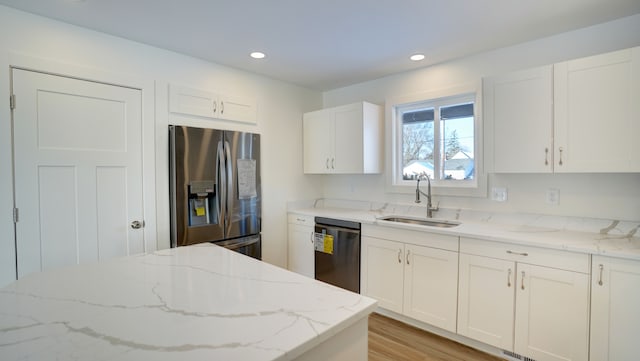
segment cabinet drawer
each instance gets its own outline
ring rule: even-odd
[[[303,225],[314,226],[315,222],[315,216],[297,214],[293,213],[289,213],[288,216],[288,223],[293,224],[298,224]]]
[[[590,270],[590,259],[588,254],[576,253],[558,250],[549,249],[506,243],[497,242],[471,238],[461,237],[460,242],[460,253],[484,256],[518,262],[549,267],[588,274]]]
[[[458,252],[458,236],[448,235],[419,231],[408,230],[392,227],[384,227],[373,225],[362,225],[362,234],[365,235],[377,238],[390,240],[417,245]]]

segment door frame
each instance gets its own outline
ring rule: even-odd
[[[127,74],[115,73],[85,66],[60,62],[54,60],[38,58],[10,52],[5,64],[8,71],[0,75],[0,80],[6,80],[7,88],[0,90],[0,95],[6,92],[8,98],[13,85],[10,81],[13,69],[19,69],[44,73],[71,78],[97,82],[140,90],[142,98],[142,137],[143,211],[145,226],[143,230],[144,244],[144,252],[151,252],[158,249],[157,236],[156,195],[156,162],[155,85],[153,79]],[[0,169],[11,170],[0,182],[8,182],[11,194],[6,194],[9,189],[0,189],[0,199],[7,198],[11,200],[9,214],[11,229],[10,235],[2,235],[1,237],[12,237],[14,279],[17,279],[16,260],[16,240],[15,225],[13,221],[13,209],[15,205],[13,124],[12,113],[7,104],[9,111],[8,118],[0,120],[0,130],[10,130],[3,133],[0,143],[4,154],[9,154],[9,160],[0,158]],[[0,270],[0,286],[3,285],[2,273],[6,270]],[[8,246],[0,238],[0,247],[4,248]],[[16,103],[18,107],[20,102],[18,97]]]

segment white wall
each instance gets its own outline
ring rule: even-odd
[[[302,173],[302,113],[321,107],[321,94],[316,92],[264,77],[88,30],[0,6],[0,67],[0,112],[0,287],[15,278],[15,257],[12,210],[11,124],[9,102],[9,67],[26,59],[34,59],[33,63],[51,64],[70,76],[74,73],[99,79],[120,79],[119,83],[143,84],[143,92],[148,95],[143,101],[144,117],[148,131],[155,132],[151,139],[151,159],[145,166],[145,176],[156,189],[145,211],[147,220],[151,219],[157,230],[157,243],[160,248],[168,246],[168,187],[166,137],[168,119],[167,110],[167,83],[176,83],[204,89],[212,89],[223,93],[250,96],[258,99],[258,125],[198,119],[182,119],[176,120],[185,124],[255,132],[262,136],[263,227],[263,257],[266,261],[286,267],[286,202],[304,198],[313,198],[321,195],[320,177],[305,177]]]
[[[437,90],[479,80],[484,76],[497,74],[640,45],[640,14],[591,27],[468,57],[331,91],[324,93],[324,106],[328,107],[363,100],[383,105],[387,98]],[[488,187],[499,186],[508,188],[508,201],[504,203],[493,202],[486,198],[438,197],[443,207],[468,208],[496,211],[509,211],[630,220],[640,220],[640,174],[556,174],[550,175],[488,175]],[[385,193],[385,175],[367,175],[363,176],[328,176],[324,178],[324,196],[328,198],[390,202],[411,203],[415,193]],[[556,206],[547,205],[545,201],[547,188],[560,189],[560,203]]]

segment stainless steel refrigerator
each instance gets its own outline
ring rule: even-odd
[[[259,259],[261,258],[261,236],[260,138],[258,134],[181,126],[169,126],[170,156],[171,248],[206,242],[212,242]]]

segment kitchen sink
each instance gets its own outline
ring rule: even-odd
[[[418,225],[431,227],[448,228],[455,227],[461,224],[460,222],[444,220],[429,219],[397,216],[386,216],[377,219],[384,221]]]

